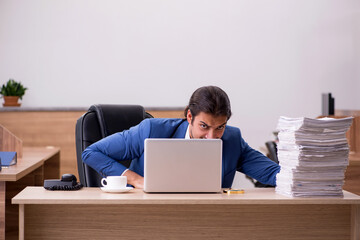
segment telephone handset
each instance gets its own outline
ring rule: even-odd
[[[44,188],[48,190],[78,190],[82,188],[84,186],[80,183],[77,183],[77,181],[76,176],[75,176],[72,174],[63,174],[60,180],[56,179],[44,180]]]

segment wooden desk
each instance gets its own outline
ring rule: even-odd
[[[39,186],[43,185],[43,180],[49,178],[59,178],[59,165],[60,157],[59,148],[50,147],[48,148],[29,148],[23,147],[23,157],[18,159],[17,164],[1,170],[0,175],[0,239],[18,239],[18,207],[11,204],[11,199],[27,186]]]
[[[85,188],[81,190],[69,192],[63,191],[48,191],[41,187],[28,187],[12,199],[12,204],[19,204],[20,220],[20,239],[59,239],[243,239],[265,239],[269,240],[294,239],[302,240],[309,239],[342,239],[358,240],[360,236],[360,196],[344,191],[344,198],[320,199],[298,198],[291,198],[276,194],[273,188],[253,189],[245,190],[245,194],[147,194],[140,190],[133,190],[127,193],[118,194],[104,193],[98,188]]]

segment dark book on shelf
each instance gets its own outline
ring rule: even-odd
[[[331,93],[323,93],[322,96],[322,116],[330,116],[335,114],[335,100]]]

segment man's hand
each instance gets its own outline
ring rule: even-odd
[[[127,183],[135,187],[136,188],[143,188],[144,186],[144,178],[138,174],[130,170],[128,170],[122,175],[127,177]]]

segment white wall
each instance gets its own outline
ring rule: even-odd
[[[88,106],[94,103],[108,103],[141,104],[147,107],[184,107],[190,95],[197,87],[213,84],[222,87],[230,95],[234,115],[229,124],[241,127],[245,139],[255,148],[263,146],[265,141],[272,138],[271,132],[275,129],[278,117],[282,115],[315,117],[321,113],[321,92],[332,92],[336,100],[336,107],[340,109],[360,109],[359,85],[360,69],[360,30],[359,0],[320,0],[314,1],[282,0],[215,0],[140,0],[136,1],[104,0],[0,0],[0,84],[11,78],[20,81],[29,88],[23,99],[23,107],[35,107]]]
[[[358,84],[354,86],[357,92],[356,96],[357,96],[356,102],[357,102],[356,106],[358,110],[359,108],[360,100],[360,96],[359,92],[360,88],[360,40],[359,42],[360,36],[360,1],[357,1],[355,10],[354,11],[355,19],[354,24],[355,32],[354,37],[356,41],[354,45],[354,49],[356,57],[356,65],[357,75],[355,79],[355,82]]]

